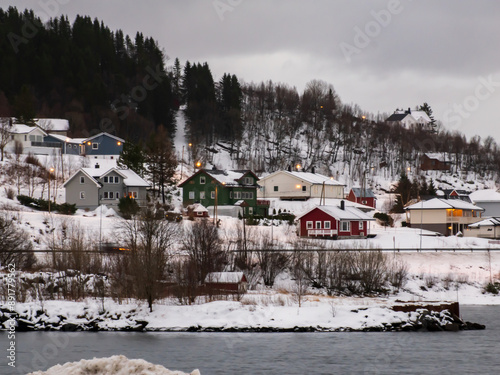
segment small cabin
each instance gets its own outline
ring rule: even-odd
[[[246,293],[248,289],[248,282],[246,277],[243,272],[212,272],[208,273],[205,279],[205,285],[208,290],[213,292],[226,293]]]
[[[347,200],[353,202],[365,205],[374,208],[376,208],[376,198],[372,190],[371,189],[367,189],[359,188],[356,187],[351,189],[347,197]]]

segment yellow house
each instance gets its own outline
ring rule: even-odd
[[[457,199],[448,199],[434,198],[427,201],[422,201],[409,206],[405,208],[408,226],[415,228],[420,228],[437,232],[447,236],[456,234],[460,232],[464,233],[464,231],[469,224],[475,223],[481,220],[481,216],[484,209],[473,204]]]
[[[279,198],[283,200],[306,200],[310,198],[322,198],[320,197],[340,199],[344,198],[344,185],[330,177],[325,176],[320,174],[311,172],[278,171],[262,178],[257,182],[260,187],[257,194],[258,198]]]

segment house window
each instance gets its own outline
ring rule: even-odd
[[[362,204],[365,204],[366,206],[367,202],[366,200],[362,200]]]
[[[316,229],[321,229],[321,221],[316,221]]]
[[[341,230],[345,232],[350,231],[350,222],[348,221],[342,221],[341,224]]]
[[[85,198],[85,192],[81,191],[83,192],[80,192],[80,199],[84,200]]]
[[[305,192],[306,190],[306,186],[302,186],[302,191]]]
[[[119,199],[120,195],[120,193],[119,192],[115,192],[115,199]]]
[[[215,191],[211,191],[211,199],[215,199]]]
[[[97,150],[98,148],[98,143],[92,143],[92,148],[93,150]]]
[[[137,199],[137,198],[138,195],[136,191],[130,191],[129,194],[129,198]]]
[[[235,199],[241,199],[241,192],[237,191],[233,193],[235,194],[234,195]]]
[[[204,176],[200,176],[200,184],[205,184],[206,182],[206,177]]]
[[[197,211],[197,215],[200,216],[204,215],[203,214],[203,212],[201,211]]]
[[[324,229],[330,229],[330,226],[331,222],[329,221],[324,221]]]
[[[108,192],[104,192],[103,197],[105,199],[109,199],[109,193]]]
[[[200,200],[203,199],[205,199],[205,192],[204,191],[200,191]]]
[[[309,229],[313,229],[313,222],[311,221],[307,221],[306,224],[306,228]]]
[[[252,178],[250,177],[245,177],[244,180],[244,184],[252,184],[253,182]]]
[[[195,199],[195,193],[194,191],[190,191],[189,194],[189,199]]]
[[[253,207],[249,207],[248,209],[248,213],[251,215],[253,215]]]
[[[364,225],[363,221],[360,221],[359,224],[359,230],[363,230],[364,229]]]
[[[108,183],[108,177],[104,177],[103,179],[104,183]]]
[[[80,184],[84,184],[85,182],[85,177],[81,176],[80,179]]]
[[[27,141],[27,135],[24,136],[24,141]]]
[[[280,191],[278,189],[278,186],[274,186],[274,191],[276,192]]]

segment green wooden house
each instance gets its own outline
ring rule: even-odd
[[[180,184],[179,187],[183,187],[183,201],[184,207],[195,203],[199,203],[206,207],[238,206],[243,207],[246,216],[257,215],[267,216],[269,205],[269,201],[257,199],[258,178],[251,170],[209,170],[201,169]]]

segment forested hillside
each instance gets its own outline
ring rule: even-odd
[[[174,132],[173,110],[176,104],[172,92],[170,78],[165,73],[165,54],[153,38],[144,37],[139,31],[133,39],[119,30],[114,32],[102,23],[89,17],[77,16],[73,23],[63,16],[51,20],[45,24],[31,11],[20,12],[11,6],[8,10],[0,10],[0,52],[1,56],[0,81],[0,115],[13,116],[28,121],[35,116],[42,117],[65,118],[69,120],[72,136],[84,136],[100,130],[118,134],[126,138],[138,140],[162,125],[170,132]]]

